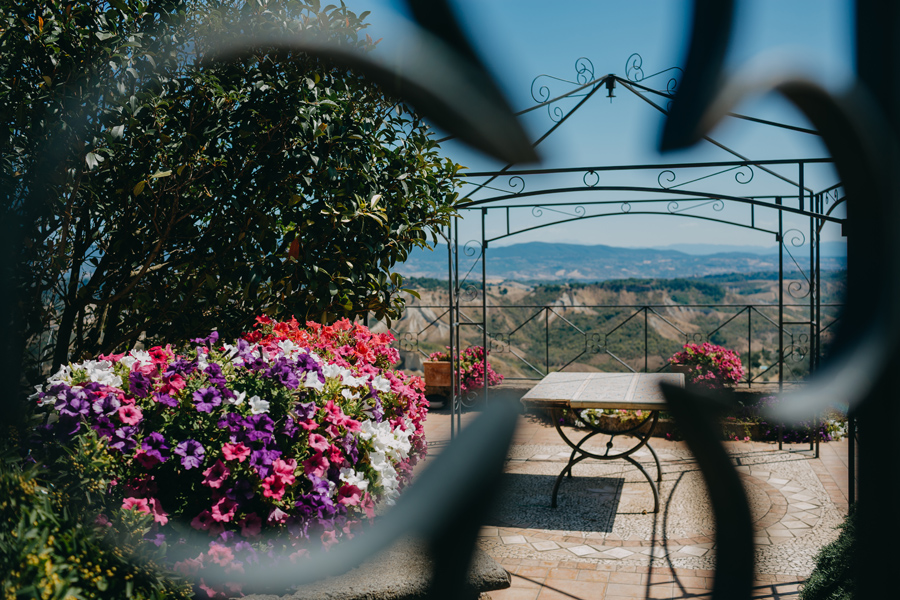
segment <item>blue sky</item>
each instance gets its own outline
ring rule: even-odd
[[[691,3],[680,0],[632,0],[628,2],[600,0],[558,0],[554,3],[525,0],[455,0],[458,13],[486,63],[495,74],[515,111],[536,104],[531,95],[532,80],[541,73],[574,81],[576,59],[586,56],[593,64],[595,76],[610,73],[626,76],[626,59],[635,52],[642,56],[645,75],[682,64]],[[848,0],[746,0],[738,3],[737,28],[727,66],[735,72],[751,61],[760,61],[769,69],[792,68],[835,90],[846,84],[853,68],[853,33],[852,6]],[[594,98],[539,148],[545,167],[729,160],[734,158],[708,143],[677,154],[662,155],[655,149],[663,116],[621,88],[614,99]],[[757,232],[682,218],[631,215],[622,217],[588,220],[509,238],[500,243],[539,241],[626,246],[660,246],[679,243],[702,243],[774,246],[774,239]],[[714,132],[713,137],[752,159],[828,156],[817,137],[805,134],[784,134],[766,127],[730,120]],[[388,57],[403,50],[403,22],[396,12],[403,7],[397,0],[372,0],[356,3],[350,0],[347,5],[355,11],[372,10],[370,35],[384,38],[377,51]],[[746,101],[737,112],[806,127],[803,117],[782,99],[771,95]],[[443,144],[446,155],[473,171],[493,170],[504,166],[453,141]],[[730,175],[711,179],[726,193],[766,193],[766,176],[757,172],[751,185],[758,186],[753,192],[736,184]],[[808,187],[820,189],[836,181],[830,168],[819,167],[806,171]],[[536,137],[553,124],[545,111],[534,111],[524,125]],[[464,237],[479,237],[473,218],[466,220]],[[841,239],[837,228],[825,228],[825,239]],[[550,90],[554,96],[568,88],[564,83]],[[759,215],[759,219],[774,223],[774,216]],[[796,179],[796,171],[781,174]],[[564,197],[561,201],[577,201],[576,197]],[[786,225],[804,228],[803,222]]]

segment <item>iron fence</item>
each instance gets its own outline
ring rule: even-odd
[[[458,325],[462,346],[481,344],[485,334],[483,323],[487,323],[488,348],[494,368],[508,380],[538,380],[554,370],[594,368],[601,371],[656,372],[666,370],[669,357],[688,343],[714,342],[737,352],[746,370],[741,382],[751,387],[755,384],[796,382],[807,376],[827,353],[835,326],[840,321],[841,303],[822,303],[819,322],[809,317],[807,304],[785,304],[783,325],[779,327],[778,304],[595,304],[587,305],[491,304],[486,306],[486,320],[481,305],[460,305]],[[388,328],[395,337],[406,369],[419,369],[419,360],[449,345],[451,329],[450,309],[447,305],[428,304],[408,306],[405,316]]]

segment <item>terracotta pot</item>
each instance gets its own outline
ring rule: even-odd
[[[690,371],[690,366],[687,365],[671,364],[670,365],[671,372],[676,373],[680,373],[688,375]]]
[[[449,388],[451,385],[451,363],[448,361],[423,361],[424,375],[427,388]]]

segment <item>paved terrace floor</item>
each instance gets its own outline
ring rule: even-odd
[[[557,510],[549,508],[553,481],[568,460],[569,450],[553,427],[528,414],[521,415],[505,468],[504,489],[498,512],[481,532],[480,546],[512,575],[512,588],[489,594],[493,600],[710,598],[713,583],[715,543],[710,507],[700,473],[685,444],[653,437],[652,445],[661,459],[660,513],[644,513],[652,509],[652,493],[639,472],[625,461],[584,461],[575,467],[575,477],[562,483]],[[837,536],[836,528],[847,514],[847,441],[822,443],[818,460],[808,451],[809,445],[785,445],[781,452],[775,443],[731,442],[727,444],[743,477],[753,513],[756,547],[755,598],[792,599],[811,571],[817,551]],[[431,411],[425,424],[432,459],[450,442],[450,416],[447,408]],[[652,458],[645,449],[634,456],[653,474]],[[474,411],[463,414],[463,426],[479,414]]]

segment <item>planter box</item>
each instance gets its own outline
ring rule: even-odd
[[[439,394],[446,395],[450,393],[451,389],[451,372],[452,366],[449,361],[423,361],[424,378],[426,385],[426,395],[433,394]]]

